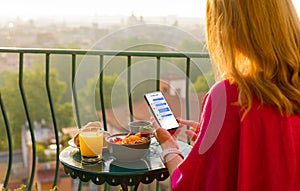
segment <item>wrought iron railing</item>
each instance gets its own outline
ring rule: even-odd
[[[53,187],[56,186],[58,177],[59,167],[59,155],[60,151],[59,134],[59,129],[57,121],[57,116],[55,107],[53,103],[53,91],[50,84],[51,56],[56,55],[64,55],[69,56],[71,60],[68,64],[71,68],[71,72],[72,76],[70,80],[74,83],[76,76],[76,71],[78,66],[77,61],[78,57],[87,55],[97,57],[100,70],[99,75],[99,92],[102,111],[102,120],[104,125],[104,129],[107,130],[106,111],[104,103],[105,99],[102,89],[103,91],[104,62],[105,58],[110,56],[117,57],[124,57],[127,61],[127,87],[128,105],[130,113],[130,120],[133,120],[133,103],[131,93],[131,71],[130,67],[133,63],[133,58],[140,57],[149,57],[155,59],[153,69],[156,73],[156,90],[159,90],[160,86],[160,80],[162,59],[169,58],[177,58],[184,59],[185,71],[186,78],[185,101],[186,118],[189,118],[190,114],[189,92],[190,80],[191,60],[196,59],[209,59],[208,53],[188,52],[178,53],[180,52],[166,52],[132,51],[116,51],[94,50],[57,49],[23,48],[0,48],[0,54],[13,54],[16,58],[18,73],[18,86],[20,95],[22,99],[23,106],[18,109],[24,109],[24,114],[27,120],[32,144],[32,166],[28,181],[26,183],[28,190],[31,190],[34,184],[35,173],[36,169],[36,144],[33,121],[31,114],[29,110],[28,99],[26,89],[24,86],[24,57],[27,55],[34,55],[32,54],[42,55],[46,58],[43,63],[46,75],[45,78],[46,91],[49,104],[56,142],[56,160],[55,175],[53,178]],[[3,120],[3,124],[6,131],[8,148],[8,160],[7,171],[3,183],[3,187],[7,187],[10,177],[12,167],[13,155],[13,142],[11,128],[13,128],[9,119],[9,113],[6,108],[6,99],[3,95],[4,89],[0,89],[0,96],[1,116]],[[72,88],[74,108],[76,117],[74,117],[79,127],[81,127],[80,121],[79,107],[77,101],[77,95],[76,88]],[[4,64],[1,62],[0,66]]]

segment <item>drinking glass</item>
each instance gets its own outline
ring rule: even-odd
[[[150,125],[146,125],[148,126],[140,126],[139,131],[142,137],[146,137],[151,138],[153,134],[153,127]]]
[[[131,134],[141,133],[142,136],[149,137],[152,135],[153,129],[152,125],[150,121],[138,120],[134,121],[132,121],[128,123],[129,129]]]
[[[82,161],[85,162],[97,162],[102,160],[103,139],[103,130],[101,127],[93,126],[88,126],[86,127],[82,127],[79,132],[80,152],[82,157]]]

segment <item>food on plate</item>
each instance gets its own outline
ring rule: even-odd
[[[108,144],[108,152],[117,160],[115,161],[130,162],[139,161],[148,151],[150,147],[151,141],[150,136],[149,138],[140,136],[140,133],[135,134],[133,133],[127,134],[129,133],[120,133],[112,135],[106,138],[106,140]]]
[[[103,147],[107,147],[106,137],[110,136],[111,135],[108,131],[104,131],[103,133],[104,139],[103,143]]]
[[[73,140],[74,138],[74,144],[78,147],[80,147],[79,138],[79,133],[78,133],[74,136]]]
[[[141,136],[141,133],[131,134],[130,133],[128,134],[123,138],[119,137],[117,137],[110,139],[110,142],[117,144],[135,144],[144,143],[150,140],[146,137]]]

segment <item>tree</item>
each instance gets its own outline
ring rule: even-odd
[[[62,126],[63,127],[67,127],[74,126],[75,124],[74,118],[73,115],[73,106],[71,102],[66,102],[62,104],[60,104],[57,108],[57,116],[56,114],[57,121],[59,125],[61,131]]]
[[[41,67],[35,67],[30,70],[24,70],[23,85],[27,102],[29,114],[32,122],[35,121],[40,122],[45,121],[44,126],[49,127],[53,125],[47,93],[45,85],[45,71],[43,71]],[[12,71],[6,71],[4,79],[0,87],[0,90],[5,104],[13,138],[14,148],[20,148],[21,144],[21,131],[22,127],[28,122],[26,117],[22,99],[19,88],[19,76],[18,72]],[[58,76],[56,71],[52,69],[50,76],[50,81],[52,100],[54,106],[59,127],[63,127],[68,126],[72,124],[72,108],[69,103],[61,103],[61,98],[65,91],[65,83],[58,80]],[[7,134],[2,133],[0,139]]]
[[[79,90],[77,95],[78,101],[81,124],[85,124],[89,121],[97,120],[95,118],[95,112],[102,109],[100,99],[100,92],[99,81],[98,77],[93,77],[88,80],[86,85],[83,89]],[[124,80],[120,78],[116,75],[104,75],[103,80],[103,93],[104,103],[105,109],[120,105],[125,104],[127,100],[126,91],[126,84]],[[95,103],[95,105],[92,104]]]
[[[199,75],[201,75],[212,70],[212,66],[209,58],[192,58],[190,64],[190,81],[195,82]],[[205,42],[202,42],[198,40],[185,39],[176,47],[178,52],[191,52],[206,53],[208,52],[206,46]],[[172,59],[175,64],[183,71],[185,72],[186,68],[185,61],[186,63],[186,59]]]
[[[200,42],[200,41],[195,39],[195,40],[186,39],[182,41],[177,47],[178,50],[185,52],[208,52],[208,50],[207,50],[205,42]]]
[[[215,80],[214,81],[214,76],[213,72],[209,72],[205,75],[199,75],[196,81],[193,85],[197,93],[198,92],[207,92],[209,90],[211,85],[214,84]]]

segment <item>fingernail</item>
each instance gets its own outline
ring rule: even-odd
[[[197,137],[196,133],[192,138],[192,141],[195,141]]]

